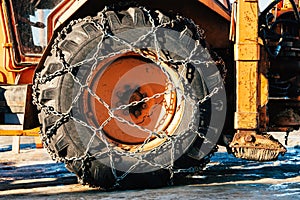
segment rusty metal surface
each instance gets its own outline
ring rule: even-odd
[[[258,93],[257,89],[259,85],[258,62],[259,58],[258,31],[258,26],[257,22],[258,16],[258,3],[255,1],[251,2],[247,1],[238,1],[237,4],[236,34],[235,48],[236,74],[236,101],[235,124],[235,129],[247,129],[251,130],[258,128],[258,108],[259,104],[258,97]]]
[[[286,148],[279,142],[269,134],[260,135],[253,131],[254,132],[246,131],[241,131],[237,133],[236,133],[232,141],[229,146],[232,150],[233,153],[236,157],[251,160],[261,161],[276,160],[280,154],[284,154],[286,152]]]
[[[278,111],[275,115],[271,117],[271,122],[273,126],[281,127],[285,127],[300,126],[300,117],[298,113],[292,108],[285,108],[287,109],[277,110]]]
[[[300,107],[300,103],[298,99],[283,98],[273,99],[275,98],[271,99],[268,105],[269,109],[269,116],[270,120],[269,121],[269,126],[270,124],[269,130],[275,130],[280,128],[284,128],[292,130],[293,129],[297,130],[300,126],[300,113],[299,109]]]
[[[227,20],[229,21],[230,20],[230,16],[229,9],[230,11],[229,7],[231,6],[227,4],[229,3],[225,0],[226,1],[222,1],[223,6],[222,7],[221,3],[217,3],[213,1],[209,0],[200,0],[198,1],[204,4],[209,7],[209,8],[215,12],[216,12]],[[223,8],[228,8],[228,10],[227,10]]]

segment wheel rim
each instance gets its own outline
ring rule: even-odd
[[[178,76],[169,66],[157,66],[152,60],[138,54],[132,53],[127,53],[115,56],[99,63],[88,79],[88,86],[92,92],[85,92],[84,99],[84,112],[89,123],[97,128],[101,127],[108,141],[127,151],[134,151],[138,149],[141,151],[151,150],[161,144],[167,139],[163,136],[169,136],[173,134],[179,124],[184,108],[183,99],[175,92],[174,87],[180,87],[170,83],[170,76]],[[164,72],[161,70],[164,67]]]

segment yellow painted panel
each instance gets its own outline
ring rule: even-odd
[[[40,128],[33,128],[35,129],[25,130],[0,130],[0,136],[39,136],[39,134]]]

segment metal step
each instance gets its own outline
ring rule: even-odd
[[[18,129],[19,130],[31,129],[40,126],[37,117],[37,112],[35,106],[32,105],[32,85],[0,85],[0,130],[12,130],[16,127],[12,125],[20,125]]]

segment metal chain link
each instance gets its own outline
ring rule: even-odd
[[[175,24],[183,22],[185,19],[179,16],[168,22],[164,22],[158,23],[149,10],[142,8],[143,12],[148,18],[151,26],[149,32],[139,37],[136,41],[129,43],[114,35],[112,33],[107,24],[108,24],[105,12],[109,9],[107,7],[94,18],[90,17],[72,21],[67,27],[63,29],[54,42],[53,47],[54,52],[62,64],[62,68],[50,74],[43,74],[40,72],[36,73],[33,88],[33,103],[43,112],[47,115],[53,115],[59,118],[45,133],[41,132],[42,137],[45,145],[54,159],[59,159],[66,163],[71,163],[77,161],[81,162],[82,175],[81,178],[82,183],[89,183],[91,178],[89,173],[90,161],[101,155],[108,154],[110,158],[110,166],[116,181],[115,186],[116,186],[141,163],[145,163],[158,168],[170,170],[170,179],[176,173],[194,173],[199,171],[198,166],[185,169],[174,169],[175,157],[175,145],[181,135],[188,131],[196,133],[201,138],[206,139],[205,134],[199,133],[195,117],[192,117],[187,128],[177,135],[170,136],[162,132],[158,133],[138,125],[115,114],[116,110],[123,110],[141,103],[145,103],[153,99],[157,99],[168,94],[172,94],[176,92],[188,99],[196,100],[191,116],[195,116],[199,109],[199,105],[204,103],[219,91],[220,87],[214,88],[212,92],[199,101],[192,88],[192,86],[187,82],[192,81],[194,73],[188,65],[192,64],[207,64],[207,62],[192,59],[201,44],[201,40],[205,39],[204,31],[197,26],[190,20],[192,26],[197,27],[198,35],[194,48],[191,52],[189,57],[183,60],[176,60],[166,55],[159,45],[156,32],[160,27],[173,27]],[[167,77],[170,85],[164,92],[157,93],[150,97],[145,97],[138,101],[134,101],[128,104],[113,108],[87,86],[90,81],[99,61],[127,52],[135,52],[157,64]],[[92,23],[102,34],[95,53],[92,58],[70,65],[65,59],[63,52],[59,47],[59,42],[71,31],[73,26],[83,21]],[[54,152],[50,150],[49,145],[51,138],[61,126],[71,120],[93,131],[93,133],[86,148],[85,154],[79,157],[65,158],[58,158]],[[53,107],[46,105],[39,100],[39,85],[43,85],[57,77],[60,77],[66,74],[70,74],[74,81],[80,88],[78,92],[73,100],[69,111],[65,113],[60,113],[54,110]],[[135,152],[128,152],[115,150],[104,134],[103,129],[112,118],[113,119],[150,134]],[[79,119],[77,119],[71,115],[71,110],[75,103],[79,100],[80,96],[85,90],[105,107],[110,117],[99,127],[94,127]],[[163,165],[159,163],[151,162],[145,158],[152,153],[159,151],[160,146],[142,154],[138,154],[151,139],[153,137],[166,138],[166,145],[171,145],[171,161],[169,165]],[[116,172],[113,155],[114,154],[135,158],[138,161],[119,177]],[[163,65],[167,63],[168,67],[171,64],[177,67],[179,63],[186,68],[179,73],[179,80],[183,83],[184,91],[179,90],[173,83],[173,80]],[[105,55],[99,56],[103,43],[106,38],[110,38],[114,41],[128,47],[116,52],[112,52]],[[151,35],[154,40],[154,50],[155,58],[148,55],[136,46],[143,41]],[[84,84],[73,74],[73,70],[87,63],[92,63],[89,75],[86,80]],[[90,148],[96,136],[99,136],[106,146],[106,151],[102,152],[98,152],[92,155],[89,154]],[[166,103],[166,109],[176,109],[174,108],[169,108]],[[210,158],[211,153],[204,160]],[[162,120],[159,124],[163,124]],[[149,49],[148,52],[153,51]]]

